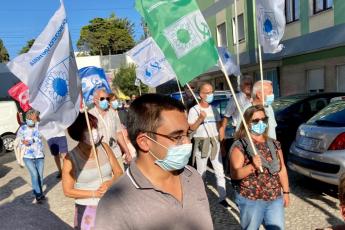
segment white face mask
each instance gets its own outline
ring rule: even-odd
[[[97,129],[92,129],[92,134],[95,146],[96,145],[100,142],[100,137],[98,132]],[[90,146],[92,145],[91,138],[90,140],[90,135],[88,131],[84,132],[84,137],[82,142]]]

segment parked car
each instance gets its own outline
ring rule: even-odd
[[[216,107],[221,116],[221,118],[223,118],[225,113],[226,108],[229,101],[229,99],[225,98],[221,99],[215,99],[212,103],[211,102],[212,106]],[[227,127],[226,125],[225,135],[225,139],[232,139],[235,130],[233,126],[232,125],[231,126],[232,122],[228,122]]]
[[[302,94],[294,95],[278,98],[272,105],[274,110],[277,123],[276,131],[277,135],[277,139],[281,142],[284,155],[285,158],[288,158],[288,152],[292,142],[294,141],[298,127],[303,123],[307,121],[314,115],[326,106],[327,106],[332,98],[340,96],[345,96],[345,93],[318,93],[316,94]]]
[[[297,132],[296,138],[291,146],[288,164],[288,167],[292,170],[304,175],[330,184],[337,185],[340,177],[345,171],[345,97],[342,97],[331,103],[326,107],[310,119],[307,123],[300,126]]]
[[[0,111],[5,111],[0,118],[0,136],[2,140],[5,151],[10,152],[8,151],[13,151],[14,146],[13,145],[13,141],[14,141],[16,137],[16,133],[19,127],[19,125],[17,121],[17,114],[18,110],[16,105],[14,101],[0,101]]]

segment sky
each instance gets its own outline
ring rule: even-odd
[[[28,40],[35,38],[39,35],[55,12],[59,8],[60,2],[59,0],[0,0],[0,38],[3,40],[4,44],[10,55],[10,59],[14,59]],[[134,8],[134,0],[64,0],[70,32],[74,46],[75,48],[80,34],[80,29],[95,17],[107,17],[114,12],[117,17],[123,18],[125,17],[135,24],[135,40],[139,40],[139,39],[143,33],[140,23],[140,16]]]

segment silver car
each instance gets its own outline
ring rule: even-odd
[[[341,98],[338,98],[310,119],[307,123],[300,126],[297,132],[296,137],[290,148],[290,153],[288,161],[288,167],[292,170],[309,177],[331,184],[338,185],[339,178],[345,171],[345,97]]]

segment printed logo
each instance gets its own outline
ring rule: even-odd
[[[265,39],[271,40],[269,39],[278,39],[279,35],[278,28],[274,13],[272,12],[267,12],[263,9],[260,9],[260,15],[259,19],[260,23],[260,29],[265,37]]]
[[[190,53],[194,49],[200,46],[212,37],[211,36],[209,28],[202,15],[199,10],[191,13],[183,17],[165,29],[163,33],[166,38],[169,42],[173,48],[178,59]]]
[[[66,102],[70,101],[69,92],[69,86],[68,69],[65,67],[69,65],[69,57],[48,71],[47,75],[40,87],[40,91],[47,100],[51,102],[54,113]]]

